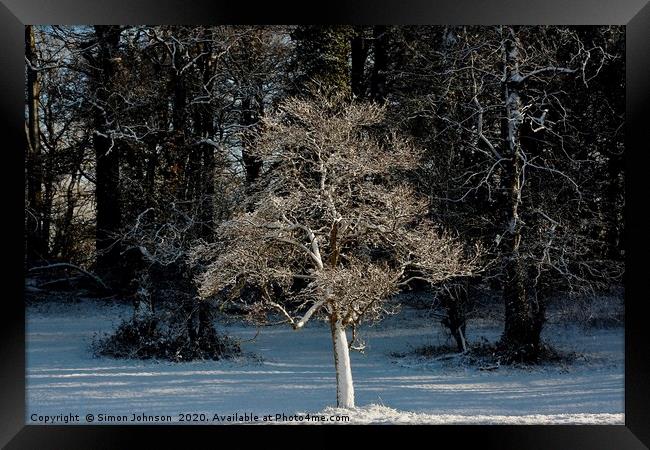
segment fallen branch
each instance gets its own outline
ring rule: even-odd
[[[439,356],[432,358],[432,361],[441,361],[459,358],[465,355],[465,353],[454,353],[452,354],[447,354]]]
[[[96,275],[80,267],[73,264],[67,263],[56,263],[45,266],[39,266],[30,268],[29,271],[31,272],[61,268],[67,268],[76,270],[80,272],[86,276],[92,279],[100,286],[105,290],[109,290],[108,286]]]

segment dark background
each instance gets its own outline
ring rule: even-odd
[[[294,24],[302,23],[401,24],[627,24],[626,225],[627,254],[626,259],[626,371],[625,426],[456,426],[418,427],[428,435],[424,443],[462,448],[469,443],[491,448],[600,448],[607,449],[644,448],[640,441],[650,446],[648,370],[649,353],[645,292],[647,288],[645,266],[648,223],[644,216],[646,156],[650,134],[647,120],[650,107],[650,53],[647,48],[650,41],[650,7],[645,0],[524,1],[496,0],[477,2],[469,0],[435,1],[380,1],[330,2],[310,7],[305,3],[269,3],[254,5],[239,1],[198,1],[191,4],[174,0],[119,1],[109,2],[72,0],[50,1],[3,0],[0,6],[0,65],[2,72],[3,155],[8,157],[2,179],[7,183],[4,218],[10,218],[4,246],[5,276],[2,316],[2,353],[0,442],[10,448],[133,448],[137,437],[147,438],[147,447],[154,447],[156,439],[171,444],[173,437],[187,444],[187,431],[215,446],[226,445],[211,426],[179,430],[174,427],[24,426],[24,304],[20,301],[24,278],[22,261],[24,250],[18,237],[23,235],[23,153],[25,145],[23,115],[24,95],[24,71],[23,24],[116,24],[120,23],[193,24]],[[290,437],[268,436],[278,443],[312,446],[313,441],[300,442],[308,436],[296,436],[295,432],[324,433],[332,440],[339,440],[338,432],[371,431],[365,428],[336,428],[336,435],[323,428],[298,428]],[[403,427],[372,428],[372,432],[389,433],[412,433]],[[254,430],[263,435],[285,430],[273,426]],[[217,431],[242,433],[242,426]],[[232,436],[244,444],[249,436]]]

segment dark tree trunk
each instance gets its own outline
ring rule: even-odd
[[[74,189],[79,180],[77,174],[73,174],[66,190],[66,206],[62,221],[57,227],[57,234],[55,238],[55,242],[53,246],[54,254],[60,253],[63,260],[69,260],[72,255],[73,238],[72,233],[72,223],[74,216],[74,212],[76,205],[76,199]]]
[[[202,183],[203,197],[201,200],[201,220],[202,226],[200,235],[209,242],[213,241],[214,233],[214,206],[215,188],[214,184],[215,166],[215,161],[214,148],[209,145],[205,145],[203,149],[203,178]]]
[[[43,179],[44,186],[43,189],[44,194],[43,201],[43,216],[42,227],[45,244],[48,249],[47,255],[49,256],[57,255],[54,249],[50,249],[49,240],[52,224],[52,216],[54,197],[54,189],[53,184],[54,184],[51,173],[53,169],[51,166],[50,158],[45,158],[45,163],[46,161]]]
[[[253,129],[258,123],[263,112],[263,106],[250,97],[242,99],[242,106],[241,125],[251,132],[247,133],[249,137],[249,141],[252,140]],[[244,147],[242,151],[242,156],[246,177],[246,181],[250,183],[255,181],[259,176],[262,165],[262,161],[258,158],[250,154],[251,153]],[[248,142],[249,146],[252,142]]]
[[[120,250],[115,235],[119,230],[121,222],[121,208],[119,196],[119,147],[109,138],[96,134],[94,138],[94,145],[96,156],[96,238],[97,264],[99,272],[109,271],[118,267]],[[98,114],[96,118],[97,128],[99,132],[105,131],[105,124],[101,118],[102,114]]]
[[[210,308],[210,304],[206,301],[199,301],[198,306],[198,338],[209,338],[210,334],[213,330],[211,309]]]
[[[508,213],[508,223],[503,238],[505,248],[503,256],[504,268],[504,280],[503,295],[505,306],[505,327],[501,343],[511,357],[520,360],[531,360],[536,359],[539,349],[542,318],[534,316],[537,311],[543,313],[543,309],[533,311],[527,297],[525,278],[526,271],[520,249],[523,224],[520,215],[520,207],[522,203],[522,174],[524,159],[521,143],[520,128],[523,118],[519,64],[518,42],[515,31],[509,27],[504,42],[504,69],[503,96],[505,107],[505,120],[502,132],[506,156],[509,161],[506,169]]]
[[[98,48],[97,65],[97,71],[94,82],[97,105],[94,109],[95,132],[93,138],[96,160],[96,234],[97,270],[101,273],[119,272],[120,246],[115,237],[119,231],[121,222],[120,185],[120,151],[119,144],[110,137],[111,120],[109,103],[111,86],[114,81],[116,58],[118,52],[119,36],[119,27],[113,26],[95,26],[95,30]],[[114,273],[110,278],[116,277],[118,273]]]
[[[211,145],[207,143],[202,146],[201,153],[202,161],[201,182],[201,197],[200,201],[201,207],[200,214],[201,228],[200,233],[201,237],[209,242],[213,241],[214,233],[215,169],[215,148]],[[214,138],[215,130],[213,113],[211,108],[206,108],[201,111],[200,119],[202,136],[210,139]],[[203,74],[203,82],[208,90],[212,90],[212,84],[213,74],[215,70],[213,59],[209,57],[204,59]],[[208,47],[208,53],[212,54],[212,49]]]
[[[468,289],[469,283],[466,281],[463,285],[457,284],[452,286],[447,290],[447,294],[444,298],[443,306],[446,312],[446,316],[441,323],[448,328],[457,346],[458,352],[464,352],[467,350],[466,329],[466,307],[468,303]]]
[[[368,45],[367,40],[365,37],[365,27],[357,27],[352,38],[351,47],[351,83],[352,93],[355,98],[360,99],[364,97],[366,89],[364,76],[365,74],[365,67],[368,55]]]
[[[388,43],[389,35],[387,26],[379,25],[373,27],[374,47],[373,45],[374,58],[374,62],[371,80],[371,98],[376,101],[381,102],[385,99],[386,93],[386,74],[388,62]]]
[[[44,213],[43,208],[43,196],[42,189],[43,175],[39,119],[39,107],[40,85],[38,71],[33,68],[37,65],[37,59],[33,26],[27,25],[25,31],[26,57],[32,67],[27,67],[27,99],[28,119],[27,128],[28,146],[26,158],[27,178],[27,198],[29,211],[26,223],[27,230],[26,245],[27,265],[33,264],[47,257],[48,249],[47,237],[44,233],[43,226]]]
[[[171,120],[172,124],[172,131],[171,148],[167,148],[168,154],[168,163],[169,187],[170,191],[175,198],[181,200],[186,200],[187,183],[184,182],[185,176],[188,147],[187,149],[186,132],[189,125],[188,120],[187,89],[185,75],[180,73],[180,68],[184,66],[185,61],[182,55],[182,48],[176,48],[174,58],[174,62],[176,69],[171,78],[171,86],[173,97],[173,107]]]
[[[175,74],[173,78],[173,93],[174,105],[172,121],[173,128],[176,133],[184,136],[185,132],[185,127],[187,123],[187,92],[183,75],[179,74]],[[177,57],[177,66],[183,64],[179,57]]]

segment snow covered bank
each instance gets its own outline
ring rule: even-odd
[[[432,414],[401,411],[381,405],[372,404],[367,406],[353,409],[347,409],[327,408],[318,414],[325,416],[347,416],[351,420],[342,423],[355,424],[407,424],[414,425],[421,424],[444,425],[471,424],[477,425],[486,424],[506,424],[515,425],[546,424],[581,425],[624,424],[624,414],[597,413],[593,414],[580,413],[568,414],[540,414],[518,415],[479,415],[443,414]]]

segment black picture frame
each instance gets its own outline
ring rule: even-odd
[[[650,126],[648,122],[650,105],[650,3],[646,0],[534,0],[443,0],[331,0],[318,5],[295,2],[271,2],[261,3],[201,0],[188,3],[178,0],[103,1],[99,0],[0,0],[0,43],[2,138],[3,157],[7,158],[2,178],[10,183],[4,191],[4,206],[17,209],[6,229],[3,241],[16,244],[5,255],[5,289],[1,318],[0,441],[7,449],[133,448],[138,439],[145,438],[148,449],[203,438],[212,446],[226,445],[222,433],[238,433],[242,443],[251,436],[243,426],[220,427],[130,426],[47,426],[25,425],[25,314],[22,296],[24,281],[22,240],[15,237],[23,236],[24,186],[24,149],[26,145],[23,117],[24,105],[24,24],[234,24],[473,24],[626,25],[626,220],[625,365],[625,426],[579,426],[420,426],[429,436],[424,443],[464,448],[470,443],[483,448],[516,449],[642,449],[650,445],[649,342],[644,290],[648,222],[643,213],[645,187],[643,155],[650,149]],[[323,439],[337,439],[329,427],[299,427],[275,443],[289,445],[304,439],[293,433],[323,434]],[[391,437],[415,443],[406,426],[354,427],[366,433],[369,429],[380,438],[390,432]],[[253,430],[263,436],[287,430],[283,427],[258,427]],[[347,431],[353,427],[337,427],[335,433]],[[321,443],[315,440],[303,444]]]

